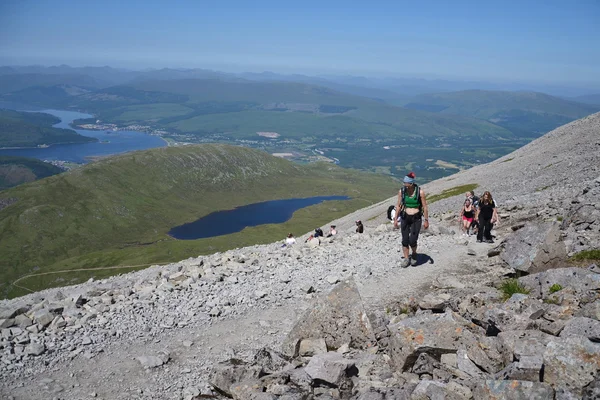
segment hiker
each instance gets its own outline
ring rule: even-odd
[[[480,197],[476,196],[473,190],[471,190],[465,194],[466,198],[470,200],[471,204],[474,208],[476,212],[479,207]],[[471,228],[472,234],[477,234],[477,233],[479,229],[479,225],[478,221],[475,217],[471,224]]]
[[[364,231],[364,227],[361,221],[359,220],[357,220],[356,223],[357,229],[356,227],[356,232],[362,234]]]
[[[285,240],[285,244],[289,246],[290,245],[292,245],[296,243],[296,240],[292,233],[291,234],[290,232]]]
[[[313,236],[316,238],[325,236],[324,235],[324,234],[321,228],[317,228],[316,227],[315,232]]]
[[[474,220],[476,210],[468,197],[465,201],[461,210],[460,217],[461,230],[462,230],[464,236],[469,236],[469,230]]]
[[[415,266],[417,263],[417,245],[419,233],[422,225],[427,230],[429,226],[428,217],[428,208],[424,191],[415,182],[415,172],[411,172],[403,178],[403,186],[399,192],[396,206],[396,210],[399,210],[399,215],[401,219],[400,227],[401,227],[403,253],[404,258],[401,263],[401,267],[405,268],[409,265]],[[394,228],[398,229],[398,220],[394,219]],[[409,245],[413,253],[409,256]]]
[[[479,207],[476,213],[476,218],[479,223],[479,229],[477,235],[477,242],[480,243],[485,240],[488,243],[494,243],[491,234],[492,224],[500,221],[499,219],[496,206],[490,191],[485,191],[479,202]]]
[[[335,225],[331,225],[330,227],[330,231],[328,233],[326,237],[331,237],[337,234],[336,226]]]

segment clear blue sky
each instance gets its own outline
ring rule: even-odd
[[[32,64],[107,65],[119,67],[197,67],[236,71],[263,71],[310,73],[342,73],[393,76],[407,76],[550,82],[600,82],[600,0],[490,1],[367,1],[354,6],[352,1],[256,1],[199,0],[195,1],[79,0],[0,0],[0,64]]]

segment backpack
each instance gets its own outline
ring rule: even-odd
[[[420,187],[417,185],[415,185],[416,194],[420,211],[422,212],[422,200],[420,196]],[[402,211],[405,207],[405,203],[406,187],[402,185],[401,192],[401,196],[402,202],[401,207]]]
[[[313,236],[318,237],[320,236],[321,237],[325,236],[323,234],[323,232],[321,228],[316,228],[315,231],[315,235]]]
[[[476,208],[480,207],[479,206],[480,197],[473,195],[471,198],[471,202],[474,207]]]
[[[393,217],[392,212],[395,211],[395,205],[390,205],[387,210],[387,219],[389,220],[393,220]],[[395,212],[394,213],[395,215]]]

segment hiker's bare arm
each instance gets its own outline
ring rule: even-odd
[[[420,189],[421,204],[422,204],[424,218],[424,222],[423,226],[426,230],[429,226],[428,204],[427,206],[427,204],[425,191],[422,189]]]

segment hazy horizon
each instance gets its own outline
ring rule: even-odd
[[[168,68],[189,69],[199,68],[233,73],[270,71],[283,74],[325,75],[514,83],[600,87],[600,52],[593,51],[600,33],[600,2],[582,0],[573,5],[560,2],[509,1],[498,5],[461,1],[451,3],[433,1],[419,5],[385,1],[371,6],[350,6],[345,2],[305,2],[300,8],[273,1],[263,1],[250,5],[240,1],[227,1],[207,7],[192,1],[161,2],[153,1],[105,2],[90,5],[64,0],[44,2],[26,1],[5,1],[0,6],[0,65],[33,65],[108,66],[135,70]]]

